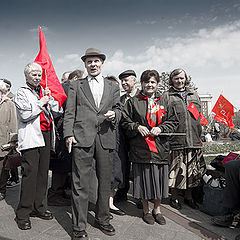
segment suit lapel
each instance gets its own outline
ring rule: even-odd
[[[89,85],[88,80],[86,77],[85,79],[80,81],[80,87],[82,90],[85,96],[93,107],[94,107],[95,110],[98,111],[98,109],[95,103],[91,90]]]
[[[110,80],[108,80],[104,78],[104,88],[103,93],[100,104],[99,108],[99,112],[102,109],[106,101],[107,103],[108,99],[112,86],[111,83],[112,85],[112,81]]]

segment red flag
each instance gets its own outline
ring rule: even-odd
[[[189,112],[191,112],[196,120],[199,118],[200,114],[198,110],[192,101],[187,108]]]
[[[205,117],[201,112],[200,114],[200,119],[201,125],[207,125],[208,123],[207,119]]]
[[[235,127],[234,126],[232,118],[235,114],[234,113],[234,108],[232,104],[222,95],[220,95],[217,101],[212,110],[216,115],[214,117],[215,120],[219,122],[223,123],[227,126],[231,128]]]
[[[46,86],[50,89],[52,97],[59,102],[59,106],[61,107],[64,102],[67,98],[67,97],[54,69],[52,62],[49,55],[47,51],[47,46],[45,37],[41,29],[41,27],[39,27],[39,36],[40,50],[34,62],[38,63],[42,68],[43,70],[42,79],[40,84],[45,90]],[[47,84],[46,83],[46,74],[47,76]]]

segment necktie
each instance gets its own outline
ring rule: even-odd
[[[99,107],[100,102],[99,95],[99,91],[98,84],[97,80],[93,77],[92,77],[90,82],[91,86],[91,89],[94,100],[97,107]]]

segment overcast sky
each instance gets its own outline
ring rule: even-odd
[[[40,1],[14,0],[1,0],[0,5],[0,76],[11,80],[13,84],[13,92],[25,82],[23,71],[25,65],[35,59],[39,50],[38,25],[42,26],[47,42],[48,50],[59,79],[64,71],[73,70],[84,67],[80,58],[88,47],[97,47],[108,56],[103,70],[104,75],[117,75],[127,69],[134,69],[139,77],[145,69],[157,69],[159,73],[168,72],[179,67],[183,67],[192,78],[200,93],[209,93],[213,95],[213,105],[221,92],[238,110],[240,106],[240,86],[239,82],[240,68],[240,0],[149,0],[145,1],[137,0],[94,0],[90,1],[72,0],[65,1],[57,0]]]

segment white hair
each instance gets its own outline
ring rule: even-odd
[[[2,80],[0,80],[0,91],[5,94],[5,92],[6,94],[8,90],[7,87],[6,83]]]
[[[38,63],[32,62],[34,63],[30,63],[25,66],[24,71],[25,76],[27,79],[30,73],[31,72],[35,70],[37,70],[41,71],[42,74],[42,68]]]

